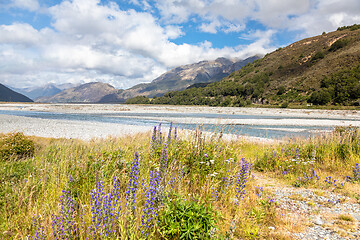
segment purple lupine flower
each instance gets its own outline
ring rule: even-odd
[[[247,179],[248,174],[249,170],[249,165],[245,158],[242,158],[242,165],[239,173],[238,174],[236,181],[236,188],[235,193],[236,191],[237,205],[245,195],[245,190]]]
[[[60,212],[59,216],[53,215],[52,217],[52,221],[53,235],[55,239],[62,238],[70,238],[75,236],[76,238],[78,231],[79,233],[78,228],[75,223],[75,217],[76,211],[75,209],[77,204],[76,203],[71,196],[70,192],[64,190],[62,191],[63,195],[60,196]]]
[[[176,144],[177,138],[177,127],[175,127],[174,134],[174,141]]]
[[[111,237],[116,231],[116,223],[121,213],[120,198],[119,181],[115,175],[113,181],[113,188],[111,192],[107,194],[104,190],[104,187],[102,181],[98,181],[96,189],[91,190],[91,211],[92,215],[91,230],[92,235],[96,239],[102,236],[106,236]]]
[[[263,187],[259,187],[255,186],[255,192],[257,196],[261,198],[262,196],[263,191],[264,191]]]
[[[160,172],[161,171],[150,171],[150,179],[146,194],[145,206],[143,210],[143,214],[141,218],[141,226],[138,228],[141,230],[141,234],[145,237],[147,237],[148,236],[151,229],[154,225],[154,221],[157,217],[158,213],[157,212],[158,208],[157,207],[161,200],[159,196],[159,187],[161,179]]]
[[[129,182],[128,185],[128,190],[124,193],[126,193],[127,206],[129,206],[133,215],[135,214],[136,205],[136,192],[138,187],[139,169],[139,155],[137,151],[133,160],[131,169]]]
[[[163,141],[163,138],[161,130],[161,126],[162,124],[160,121],[158,128],[158,142],[157,140],[159,146],[160,144],[160,147]]]
[[[353,171],[353,180],[356,181],[360,181],[360,168],[359,163],[356,163],[354,168]]]
[[[151,141],[151,146],[153,153],[154,153],[157,147],[157,128],[155,125],[154,127]]]
[[[171,143],[171,134],[173,126],[173,122],[171,121],[168,135],[167,144],[170,145]]]
[[[219,196],[218,192],[216,187],[213,187],[212,190],[212,199],[215,201],[217,201]]]
[[[35,236],[32,237],[32,239],[37,240],[45,240],[46,238],[44,226],[42,226],[40,218],[40,216],[36,215],[33,218],[33,227],[35,231]]]

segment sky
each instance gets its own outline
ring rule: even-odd
[[[115,87],[125,89],[137,84],[151,81],[170,69],[178,66],[221,57],[244,59],[257,54],[265,54],[304,38],[335,30],[340,26],[351,25],[360,22],[360,0],[156,0],[0,0],[0,83],[14,87],[29,87],[40,86],[51,83],[84,83],[98,81],[109,83]]]

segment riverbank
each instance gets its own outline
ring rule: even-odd
[[[265,131],[270,130],[274,130],[276,125],[276,131],[281,131],[296,132],[305,131],[306,127],[319,126],[325,127],[348,126],[360,126],[360,112],[347,110],[343,111],[337,110],[315,110],[285,109],[235,108],[229,108],[194,106],[175,106],[141,105],[99,104],[19,104],[4,103],[0,105],[0,111],[33,112],[64,114],[107,114],[113,118],[124,119],[135,119],[143,121],[158,122],[168,122],[172,121],[176,124],[208,124],[219,125],[223,124],[243,126],[263,126],[257,128]],[[5,133],[19,131],[27,135],[31,135],[43,137],[64,138],[76,138],[84,140],[88,140],[94,138],[105,138],[111,136],[117,136],[131,135],[139,133],[151,132],[154,125],[135,125],[130,122],[126,124],[123,122],[119,123],[115,122],[83,121],[63,119],[47,119],[39,117],[16,116],[4,113],[0,115],[0,132]],[[267,142],[266,138],[246,136],[240,132],[225,136],[230,139],[237,139]],[[294,126],[294,128],[289,128],[289,126]],[[318,130],[310,130],[315,132]]]

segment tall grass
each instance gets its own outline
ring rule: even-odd
[[[270,172],[293,180],[305,173],[315,181],[311,169],[322,177],[331,172],[338,176],[349,174],[353,184],[359,184],[353,173],[355,164],[359,162],[359,133],[357,129],[338,129],[332,135],[310,139],[306,141],[294,141],[269,145],[236,141],[224,141],[218,134],[204,135],[200,127],[190,135],[180,135],[175,128],[171,127],[169,132],[163,132],[160,126],[156,126],[152,133],[116,138],[87,141],[60,139],[29,138],[35,145],[33,156],[12,157],[0,160],[0,174],[1,178],[0,193],[0,237],[12,239],[111,239],[233,239],[243,238],[250,239],[264,238],[271,239],[287,238],[279,233],[269,231],[268,226],[280,227],[283,223],[278,215],[270,193],[264,192],[262,186],[257,186],[252,175],[253,171]]]

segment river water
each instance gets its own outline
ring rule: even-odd
[[[201,119],[200,123],[204,131],[212,131],[249,136],[276,139],[286,137],[308,137],[312,135],[331,131],[336,127],[329,124],[322,124],[318,125],[314,124],[308,125],[294,124],[294,122],[305,122],[313,119],[309,117],[268,116],[264,115],[223,114],[209,113],[156,113],[115,112],[111,113],[66,113],[52,112],[32,111],[0,110],[0,114],[30,117],[31,118],[68,120],[72,121],[93,122],[100,122],[139,126],[155,126],[161,123],[166,127],[170,126],[170,122],[174,122],[174,125],[179,128],[194,129],[199,125],[199,119]],[[359,122],[353,119],[321,118],[320,121],[334,121],[338,120],[350,122]],[[267,120],[270,124],[256,124],[261,120]],[[218,118],[224,122],[228,121],[228,123],[215,123]],[[272,124],[270,123],[271,122],[281,121],[281,124]],[[243,121],[247,122],[246,124],[240,123]],[[197,119],[197,121],[192,121],[192,119]],[[291,122],[291,124],[286,124],[286,122]]]

